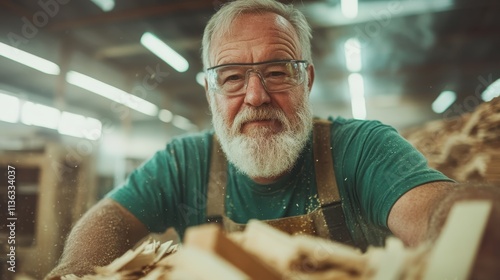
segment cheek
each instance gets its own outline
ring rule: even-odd
[[[241,107],[242,102],[243,98],[239,97],[230,97],[230,98],[222,96],[216,96],[214,101],[216,102],[216,106],[219,110],[219,111],[223,118],[229,122],[231,124],[232,124]]]
[[[303,92],[292,92],[287,95],[280,96],[280,98],[275,100],[276,101],[281,109],[285,114],[289,120],[294,120],[296,117],[297,109],[298,111],[300,105],[303,101]]]

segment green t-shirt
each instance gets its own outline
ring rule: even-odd
[[[387,226],[387,220],[391,208],[401,195],[419,185],[433,181],[450,180],[441,173],[428,167],[426,159],[391,127],[376,121],[346,120],[342,118],[330,119],[332,123],[331,130],[332,153],[336,178],[348,227],[355,242],[381,245],[390,232]],[[213,131],[210,131],[175,139],[131,174],[123,186],[115,189],[107,195],[129,210],[153,232],[161,232],[173,226],[182,237],[187,227],[205,223],[206,219],[206,194],[209,175],[210,155]],[[233,164],[228,164],[226,196],[226,215],[237,223],[245,223],[250,219],[271,219],[304,214],[315,209],[318,205],[312,148],[312,137],[290,173],[275,183],[263,185],[255,183],[247,176],[237,171]]]

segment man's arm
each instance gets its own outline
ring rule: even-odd
[[[106,198],[91,208],[77,223],[69,235],[60,262],[47,277],[48,278],[70,274],[74,274],[79,276],[94,273],[94,267],[107,265],[113,260],[120,256],[134,245],[142,238],[148,234],[147,228],[133,215],[119,204],[111,199]]]
[[[449,211],[455,202],[466,200],[477,200],[481,199],[490,200],[498,207],[500,204],[500,188],[488,187],[487,186],[461,185],[449,182],[433,182],[414,188],[406,193],[395,203],[390,212],[388,219],[388,225],[390,230],[407,245],[412,246],[418,245],[420,242],[428,240],[432,241],[437,238],[445,221]]]

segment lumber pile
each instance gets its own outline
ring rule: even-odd
[[[105,267],[95,268],[96,275],[89,275],[80,278],[70,274],[60,279],[67,280],[143,279],[152,280],[177,279],[198,279],[202,280],[221,279],[260,279],[321,280],[325,279],[359,280],[370,279],[383,280],[400,279],[411,280],[452,279],[468,279],[472,276],[476,255],[480,247],[486,227],[494,223],[491,213],[492,203],[487,201],[471,201],[456,204],[451,211],[442,233],[434,245],[424,244],[416,248],[405,248],[399,239],[389,237],[385,247],[371,247],[364,253],[350,246],[314,237],[302,235],[291,235],[277,230],[262,222],[255,220],[250,221],[244,232],[225,234],[218,226],[211,224],[188,228],[183,246],[179,247],[168,242],[161,245],[155,242],[147,241],[135,249],[131,250]],[[461,248],[459,255],[456,248]]]
[[[455,118],[432,121],[423,126],[401,133],[404,137],[426,156],[430,166],[442,172],[446,175],[460,182],[470,181],[487,182],[500,185],[500,96],[488,102],[479,105],[474,111]]]

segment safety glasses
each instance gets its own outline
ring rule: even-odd
[[[209,68],[206,70],[208,86],[210,90],[220,94],[229,96],[240,95],[245,93],[249,77],[253,73],[257,75],[267,92],[282,92],[295,87],[303,83],[305,79],[308,62],[304,60],[281,60],[277,61],[272,61],[256,63],[224,64]]]

